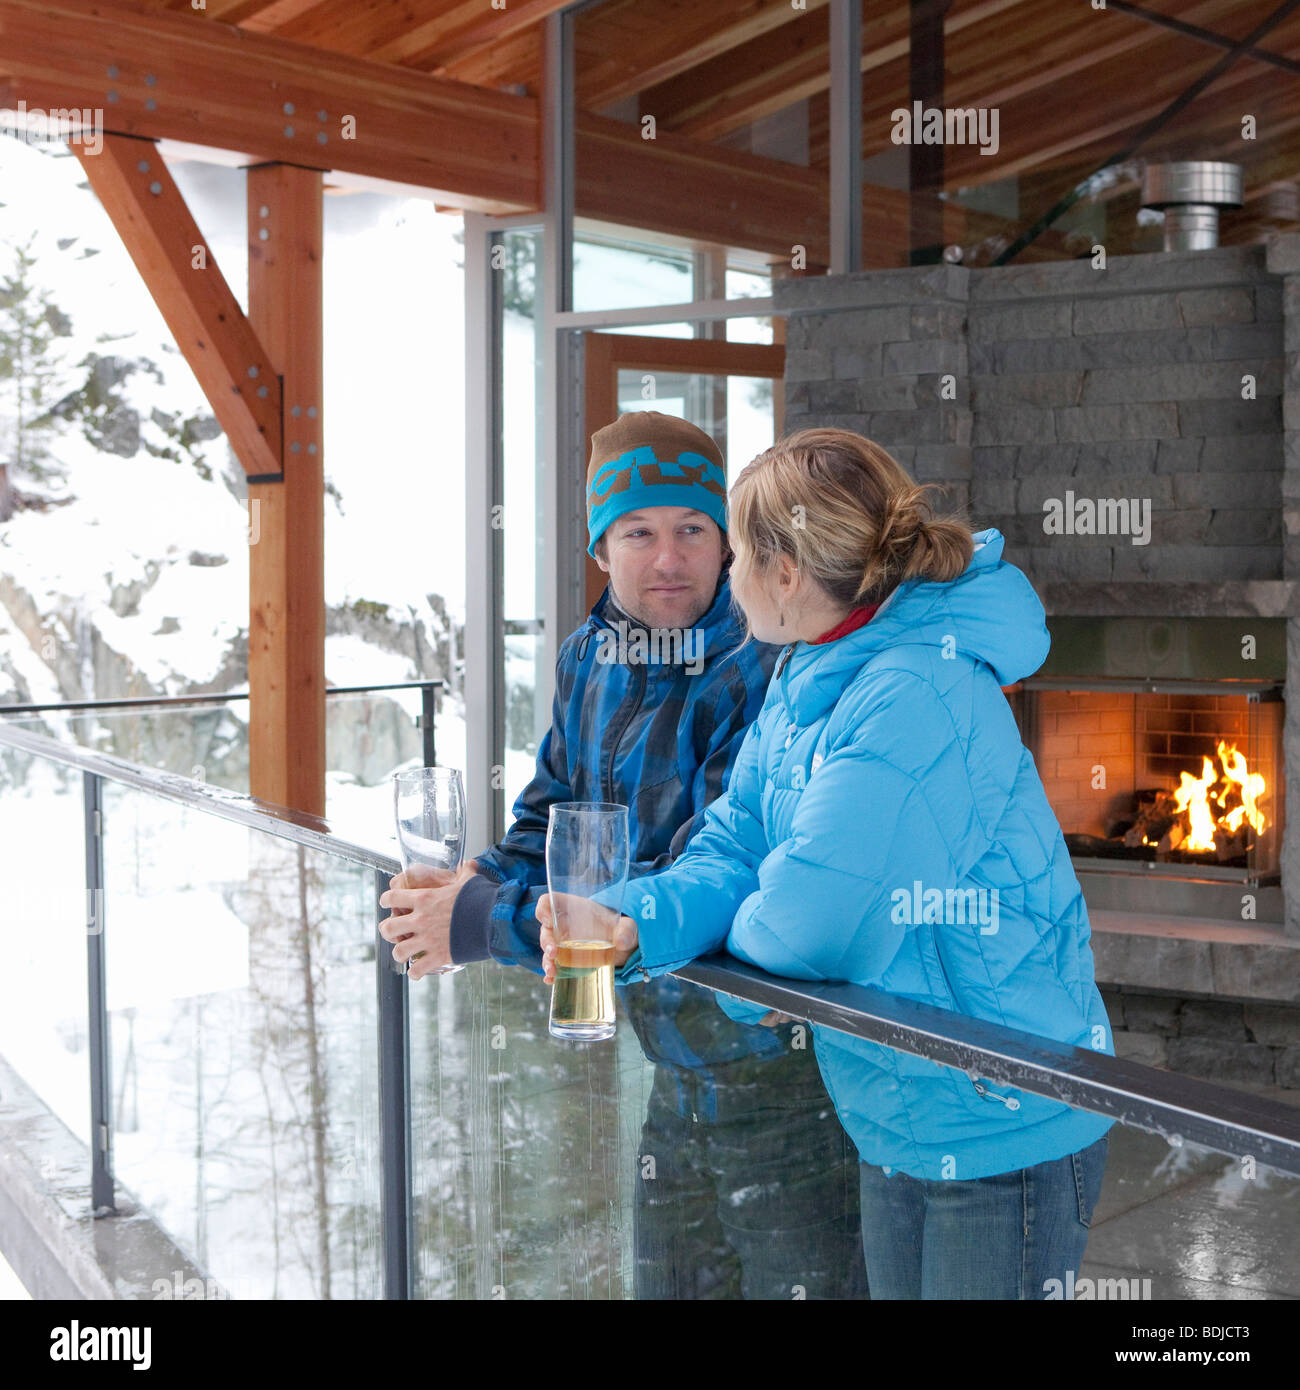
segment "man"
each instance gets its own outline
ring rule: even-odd
[[[679,855],[723,791],[746,730],[759,711],[779,648],[744,640],[727,581],[725,465],[715,443],[696,426],[656,412],[627,413],[594,435],[587,475],[589,551],[611,580],[584,625],[566,639],[558,655],[552,725],[540,745],[536,775],[516,800],[514,825],[502,840],[437,888],[405,888],[399,875],[380,904],[411,912],[380,924],[398,962],[409,960],[412,979],[440,965],[488,959],[542,971],[536,903],[546,889],[545,840],[550,804],[567,800],[616,802],[629,806],[630,879],[663,868]],[[637,1188],[637,1297],[666,1298],[861,1297],[864,1286],[858,1230],[856,1157],[825,1094],[804,1025],[744,1026],[727,1018],[708,991],[667,976],[619,991],[627,1015],[656,1073],[643,1130]]]

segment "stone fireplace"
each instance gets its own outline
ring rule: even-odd
[[[1090,908],[1099,978],[1120,991],[1294,1004],[1300,1001],[1300,779],[1285,776],[1300,758],[1300,605],[1300,235],[1251,246],[986,268],[942,265],[777,281],[773,293],[786,323],[785,429],[837,424],[878,440],[920,480],[938,483],[976,526],[996,526],[1044,602],[1054,650],[1044,668],[1010,695],[1067,836]],[[1242,802],[1239,761],[1224,769],[1218,744],[1237,751],[1269,788],[1256,799],[1264,828],[1242,831],[1246,810],[1206,843],[1169,801],[1188,773],[1225,818]]]

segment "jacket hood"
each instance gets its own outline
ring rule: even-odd
[[[1000,685],[1006,686],[1033,673],[1043,664],[1050,646],[1042,605],[1023,571],[1002,559],[1005,538],[993,528],[973,533],[974,553],[966,570],[952,582],[913,580],[900,585],[865,626],[822,647],[799,641],[790,646],[776,676],[784,700],[802,719],[815,716],[835,701],[853,675],[873,656],[888,647],[903,645],[933,646],[983,662],[991,668]]]

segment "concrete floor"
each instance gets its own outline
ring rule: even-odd
[[[1300,1299],[1300,1179],[1259,1167],[1253,1179],[1245,1178],[1241,1161],[1194,1147],[1172,1148],[1163,1138],[1117,1125],[1110,1132],[1109,1156],[1102,1194],[1094,1217],[1081,1277],[1150,1279],[1152,1300]],[[1236,1085],[1273,1100],[1300,1106],[1300,1091]]]

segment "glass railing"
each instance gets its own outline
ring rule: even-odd
[[[1025,1034],[870,989],[778,979],[719,955],[622,992],[617,1036],[608,1044],[559,1043],[547,1034],[548,992],[534,973],[489,962],[413,983],[394,969],[377,899],[399,866],[389,855],[340,838],[327,822],[0,723],[7,881],[5,990],[0,1057],[82,1143],[87,1203],[150,1220],[210,1296],[331,1299],[857,1298],[867,1294],[858,1223],[859,1162],[820,1080],[809,1023],[908,1057],[927,1057],[992,1086],[1056,1098],[1116,1120],[1086,1255],[1065,1298],[1288,1299],[1300,1295],[1300,1095],[1240,1091]],[[775,1029],[732,1024],[716,1006],[721,993],[788,1015]],[[150,1299],[179,1276],[138,1260],[118,1295]]]

